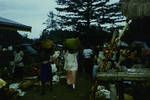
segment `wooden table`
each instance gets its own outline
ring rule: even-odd
[[[146,81],[150,81],[150,69],[145,68],[143,69],[139,68],[141,69],[129,69],[125,71],[121,72],[112,71],[106,72],[98,72],[96,76],[96,80],[99,81],[106,81],[111,83],[113,82],[118,83],[120,92],[119,93],[119,100],[124,100],[123,91],[123,81],[141,81],[145,82]],[[114,85],[115,84],[110,84],[110,89],[111,87],[110,91],[112,89],[112,91],[116,91],[116,89]],[[118,93],[112,93],[113,95],[111,96],[113,96],[111,100],[116,100],[117,96],[116,94]],[[113,88],[111,88],[112,86]]]

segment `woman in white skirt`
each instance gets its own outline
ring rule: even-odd
[[[75,89],[76,79],[76,75],[78,67],[77,56],[78,53],[76,52],[71,52],[67,50],[64,55],[65,60],[64,67],[64,68],[67,72],[67,84],[73,88],[74,89]]]

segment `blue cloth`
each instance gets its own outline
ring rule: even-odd
[[[50,63],[45,63],[47,64],[41,64],[40,74],[40,78],[42,82],[47,82],[51,80],[52,80],[52,69]]]
[[[93,74],[92,75],[94,80],[96,77],[97,72],[98,68],[98,65],[94,65],[93,68]]]

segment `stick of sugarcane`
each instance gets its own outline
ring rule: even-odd
[[[121,39],[121,38],[124,34],[127,29],[128,29],[129,25],[132,21],[133,20],[129,20],[126,24],[122,31],[119,33],[119,37],[117,38]]]
[[[132,21],[133,20],[129,20],[125,25],[122,31],[120,33],[119,31],[119,36],[114,40],[116,44],[119,43],[120,43],[121,39],[121,38],[124,34],[127,29],[128,29],[129,25]]]

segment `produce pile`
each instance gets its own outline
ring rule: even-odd
[[[74,49],[75,50],[79,48],[80,44],[80,40],[77,38],[69,38],[64,41],[64,46],[68,49]]]

